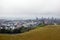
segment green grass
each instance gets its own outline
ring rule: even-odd
[[[44,27],[45,25],[46,24],[42,24],[38,25],[38,27]]]
[[[43,27],[39,27],[35,29],[28,32],[27,32],[20,34],[0,34],[0,40],[60,40],[60,25],[50,25]]]

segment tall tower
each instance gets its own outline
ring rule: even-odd
[[[37,20],[39,20],[37,16],[36,19]]]

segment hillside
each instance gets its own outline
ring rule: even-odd
[[[0,34],[0,40],[60,40],[60,25],[50,25],[43,27],[39,27],[35,29],[28,32],[27,32],[20,34]]]

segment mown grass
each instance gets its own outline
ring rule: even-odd
[[[41,27],[37,28],[28,32],[27,32],[20,34],[0,34],[0,40],[60,40],[60,25],[47,25],[49,26]]]

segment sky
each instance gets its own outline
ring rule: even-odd
[[[60,18],[60,0],[0,0],[0,18],[28,18],[41,17],[53,17]]]

